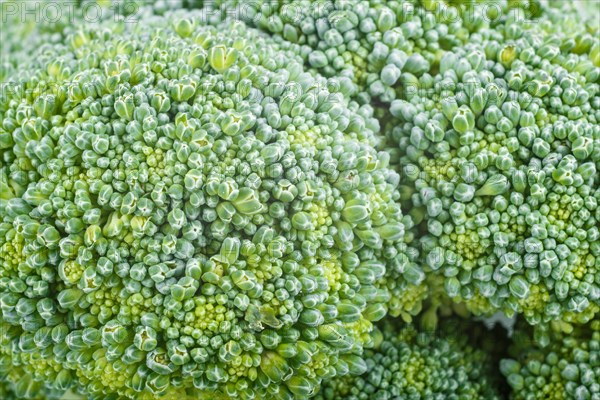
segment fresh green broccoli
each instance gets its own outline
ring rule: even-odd
[[[561,318],[571,322],[586,322],[600,310],[600,248],[596,243],[600,237],[598,151],[600,112],[599,82],[600,72],[600,26],[593,19],[584,25],[572,4],[563,3],[544,5],[536,1],[510,1],[495,3],[459,1],[363,1],[351,2],[263,1],[246,3],[234,0],[207,2],[207,19],[235,18],[284,39],[310,48],[304,63],[326,76],[345,76],[357,84],[358,90],[353,96],[359,104],[382,103],[374,112],[383,124],[392,164],[403,170],[402,203],[421,224],[424,234],[420,241],[427,266],[442,277],[447,294],[477,314],[491,314],[500,309],[507,314],[524,313],[531,323]],[[437,277],[428,277],[429,295],[440,285]]]
[[[577,25],[573,15],[555,10],[536,23],[511,23],[471,35],[471,43],[444,53],[438,74],[404,75],[404,98],[392,101],[390,111],[400,122],[387,132],[391,142],[397,143],[392,159],[403,168],[402,203],[426,233],[419,239],[427,266],[443,277],[446,291],[452,298],[465,303],[475,314],[490,314],[500,309],[507,314],[522,313],[531,324],[559,319],[570,322],[586,323],[600,310],[600,173],[600,68],[598,28]],[[554,29],[559,22],[563,30]]]
[[[41,0],[33,2],[29,0],[5,0],[0,5],[0,16],[2,23],[0,27],[0,37],[2,44],[0,48],[0,82],[36,55],[37,49],[43,45],[63,43],[66,38],[73,33],[73,27],[81,23],[90,24],[109,24],[114,21],[122,20],[126,23],[131,24],[150,18],[153,14],[163,14],[169,10],[199,6],[195,0],[158,0],[153,2],[151,8],[149,2],[142,0]]]
[[[482,327],[466,321],[449,319],[441,321],[437,329],[433,331],[419,329],[412,325],[398,325],[387,319],[381,326],[381,331],[375,331],[375,348],[366,350],[364,356],[368,371],[359,377],[351,376],[336,378],[323,383],[321,391],[315,399],[322,400],[353,400],[430,399],[434,400],[471,399],[491,400],[502,399],[503,388],[495,370],[495,363],[500,355],[501,343],[491,338],[493,333]]]
[[[361,90],[357,97],[366,104],[373,98],[388,103],[397,97],[401,75],[408,73],[419,75],[438,68],[443,54],[455,47],[468,43],[471,34],[485,28],[501,24],[512,11],[524,18],[533,18],[542,10],[537,0],[527,1],[502,1],[493,3],[483,0],[410,0],[392,1],[372,0],[348,1],[344,0],[326,1],[291,0],[287,1],[265,0],[247,2],[238,0],[203,1],[208,21],[232,18],[311,49],[306,62],[325,76],[346,76],[357,82]]]
[[[0,319],[0,400],[19,400],[23,399],[40,400],[51,400],[60,399],[64,391],[53,387],[47,380],[47,376],[52,376],[57,364],[52,358],[52,353],[45,350],[38,351],[37,349],[26,353],[19,350],[19,343],[10,339],[20,332],[18,328],[4,322]]]
[[[91,25],[73,30],[61,44],[49,44],[6,79],[0,100],[1,195],[0,200],[0,305],[4,321],[11,326],[5,339],[16,357],[29,357],[33,377],[59,391],[73,387],[91,399],[150,398],[159,394],[172,397],[305,398],[313,394],[323,378],[363,372],[362,348],[371,344],[371,326],[392,308],[411,316],[426,293],[416,251],[409,246],[411,219],[401,214],[398,174],[387,167],[389,155],[374,150],[382,139],[371,107],[348,100],[355,86],[345,77],[327,79],[303,71],[301,47],[283,40],[268,37],[235,22],[215,27],[200,26],[194,18],[150,17],[142,24],[110,23],[110,29]]]
[[[143,0],[61,0],[47,3],[70,12],[55,19],[23,19],[11,7],[25,1],[2,2],[0,100],[0,398],[55,399],[74,391],[91,400],[296,399],[499,399],[503,396],[496,360],[502,347],[472,325],[461,326],[437,319],[443,314],[521,314],[534,328],[520,327],[511,360],[501,362],[515,399],[568,398],[598,400],[598,319],[600,307],[600,31],[597,21],[582,23],[573,5],[555,1],[501,0],[318,1],[162,0],[149,4]],[[419,323],[422,329],[390,320],[374,325],[387,315]],[[88,21],[89,7],[102,11]]]
[[[541,340],[536,340],[530,327],[523,324],[515,334],[513,340],[514,344],[509,351],[512,358],[502,360],[500,367],[512,390],[510,399],[517,400],[564,400],[568,399],[585,400],[592,400],[600,398],[600,320],[595,320],[588,325],[576,327],[573,331],[565,332],[550,329],[546,338]]]

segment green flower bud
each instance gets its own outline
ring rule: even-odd
[[[586,160],[591,155],[594,148],[593,141],[592,139],[584,136],[579,136],[573,141],[572,146],[572,153],[577,159],[582,160]]]
[[[238,53],[236,49],[232,48],[228,48],[223,45],[216,45],[209,49],[208,56],[208,60],[211,67],[217,72],[222,74],[232,66],[233,66],[236,61],[238,57]]]
[[[293,372],[283,357],[273,351],[264,351],[261,357],[260,370],[274,383],[286,381],[291,377]]]
[[[161,374],[159,371],[155,373],[149,374],[148,378],[146,379],[146,383],[145,388],[147,388],[150,393],[157,394],[164,392],[169,386],[170,382],[169,376],[165,374]],[[158,368],[159,363],[150,363],[146,363],[152,365],[151,369]]]
[[[382,239],[393,241],[401,240],[404,236],[404,225],[398,222],[399,223],[392,223],[384,225],[380,227],[375,228],[376,233],[380,235]]]
[[[387,64],[382,70],[380,76],[381,80],[385,85],[389,86],[393,86],[397,82],[400,77],[402,71],[394,64]]]
[[[292,376],[289,380],[285,381],[285,385],[293,394],[299,398],[308,398],[312,396],[316,388],[314,384],[308,379],[304,377],[300,376]]]
[[[255,275],[252,271],[238,270],[231,275],[231,277],[235,285],[242,290],[247,291],[251,290],[255,287],[257,283]]]
[[[298,212],[292,216],[292,226],[296,229],[304,231],[312,230],[313,226],[311,218],[309,214],[305,212]]]
[[[455,200],[462,202],[467,202],[471,201],[476,193],[475,188],[471,185],[463,183],[459,183],[455,188],[453,195]]]
[[[441,142],[444,139],[445,133],[444,131],[439,124],[437,124],[432,121],[429,121],[425,127],[424,132],[426,138],[431,141],[435,143]]]
[[[324,318],[320,311],[315,309],[305,309],[300,315],[299,322],[308,326],[312,327],[316,327],[324,323]]]
[[[503,47],[498,53],[497,60],[506,67],[510,67],[514,60],[518,58],[518,52],[516,46],[511,44]]]
[[[372,304],[367,307],[363,312],[363,316],[368,320],[373,322],[381,320],[387,313],[387,308],[384,304],[376,303],[377,304]]]
[[[176,284],[171,287],[171,295],[175,300],[180,302],[186,299],[192,299],[196,292],[199,287],[199,282],[190,277],[182,277]]]
[[[460,133],[464,133],[468,131],[472,131],[475,126],[475,117],[472,111],[466,106],[460,106],[452,118],[452,125],[455,130]]]
[[[456,297],[459,295],[460,289],[460,284],[459,280],[455,277],[450,277],[445,279],[444,286],[447,293],[450,297]]]
[[[177,20],[174,24],[174,29],[177,34],[182,37],[188,37],[193,33],[195,26],[195,22],[194,20],[186,19],[179,19],[181,20]]]
[[[179,102],[185,102],[192,98],[196,91],[196,82],[192,81],[188,79],[185,79],[178,82],[171,84],[169,88],[169,93],[173,99]]]
[[[452,120],[459,110],[457,102],[455,98],[456,97],[450,97],[443,99],[441,103],[442,107],[442,111],[447,120]]]
[[[347,300],[343,300],[337,304],[338,314],[338,318],[342,321],[346,323],[357,321],[361,315],[361,309],[357,305],[353,304]]]
[[[148,353],[146,359],[146,365],[152,370],[161,375],[167,376],[172,373],[175,369],[175,365],[168,359],[165,349],[157,348]]]
[[[322,51],[317,50],[310,53],[308,59],[309,64],[314,68],[321,68],[325,67],[328,63],[328,60],[326,56]]]
[[[133,120],[134,105],[134,101],[132,95],[127,95],[118,99],[114,104],[115,111],[119,117],[129,121]]]
[[[523,277],[516,275],[510,280],[509,285],[510,292],[516,297],[520,299],[526,298],[529,293],[529,285],[527,281]]]
[[[119,344],[124,342],[128,336],[128,332],[121,324],[114,320],[111,320],[105,324],[102,330],[102,340],[108,343],[113,344]]]
[[[365,373],[368,369],[367,364],[364,359],[365,358],[352,354],[345,354],[341,356],[341,360],[347,363],[349,370],[349,374],[352,376],[359,376]]]
[[[342,215],[345,220],[351,224],[357,224],[364,221],[369,217],[370,213],[369,207],[364,201],[357,199],[352,199],[346,203],[346,205],[342,212]]]
[[[258,213],[263,210],[263,206],[259,200],[255,191],[249,188],[244,187],[239,190],[239,194],[237,198],[232,202],[235,207],[240,213],[249,215],[253,215]]]
[[[479,189],[475,193],[476,196],[496,196],[505,193],[509,188],[509,184],[508,180],[504,175],[496,174],[489,177],[484,185]]]
[[[66,309],[70,309],[74,307],[78,302],[81,297],[82,297],[83,293],[81,290],[74,288],[69,288],[71,289],[66,289],[62,291],[58,294],[57,299],[61,307]]]

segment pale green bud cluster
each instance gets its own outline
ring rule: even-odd
[[[476,314],[491,314],[500,309],[509,315],[520,312],[532,324],[558,319],[585,324],[600,310],[600,250],[599,244],[600,158],[600,61],[597,57],[599,38],[581,28],[580,36],[567,35],[569,23],[565,22],[565,31],[555,31],[550,24],[564,17],[556,12],[535,24],[514,23],[472,35],[472,43],[447,52],[443,57],[439,74],[411,78],[420,89],[391,103],[390,112],[401,122],[387,133],[399,145],[394,157],[403,170],[402,203],[411,209],[410,213],[428,232],[420,240],[427,265],[433,272],[442,275],[447,295],[464,303]]]
[[[515,335],[514,343],[509,352],[511,358],[503,359],[500,364],[500,368],[512,390],[510,398],[514,400],[535,399],[553,399],[557,400],[570,399],[592,400],[600,397],[600,321],[596,320],[585,326],[577,327],[573,330],[568,332],[550,331],[544,336],[536,336],[528,326],[520,326]]]
[[[327,79],[303,71],[301,48],[284,40],[269,38],[236,22],[209,28],[190,16],[150,17],[144,25],[113,24],[111,30],[85,26],[67,37],[64,45],[46,46],[32,62],[9,77],[18,87],[9,86],[0,100],[2,164],[0,302],[3,318],[15,333],[9,340],[17,354],[43,354],[54,366],[43,379],[62,391],[73,387],[95,400],[177,395],[193,388],[198,397],[211,393],[244,399],[272,398],[279,399],[306,398],[314,394],[323,379],[364,372],[363,347],[371,345],[371,325],[391,311],[408,317],[419,309],[424,275],[415,262],[418,254],[409,248],[411,220],[400,211],[397,173],[388,168],[388,155],[377,151],[379,126],[371,107],[348,99],[351,82],[345,77]],[[398,301],[407,292],[411,302]]]
[[[377,346],[364,352],[368,371],[358,377],[352,376],[336,378],[324,383],[316,400],[348,400],[427,399],[439,400],[454,399],[502,400],[502,392],[496,375],[495,354],[476,336],[481,335],[496,345],[500,345],[498,338],[492,339],[492,332],[463,320],[446,319],[441,322],[435,331],[418,328],[413,325],[400,325],[387,321],[374,333]]]

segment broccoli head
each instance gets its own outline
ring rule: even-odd
[[[368,371],[359,376],[338,377],[323,383],[321,391],[315,399],[324,400],[351,400],[432,399],[436,400],[457,399],[476,399],[487,400],[502,399],[502,386],[496,372],[496,362],[502,354],[502,335],[501,329],[494,332],[474,323],[457,319],[442,319],[435,330],[421,329],[412,324],[399,325],[392,320],[385,320],[374,334],[375,348],[366,350],[364,356]]]
[[[402,167],[402,203],[425,232],[420,242],[427,266],[443,277],[446,293],[477,314],[491,314],[500,309],[509,315],[520,312],[533,324],[559,319],[581,323],[588,321],[600,310],[600,173],[600,67],[598,30],[577,23],[574,14],[555,10],[533,23],[514,22],[472,34],[470,43],[443,54],[438,74],[417,76],[405,73],[405,98],[392,101],[390,111],[400,121],[387,132],[391,141],[397,143],[392,160]],[[561,23],[562,30],[555,29],[555,24]]]
[[[388,167],[388,155],[375,150],[381,140],[372,107],[348,100],[354,86],[348,78],[326,78],[303,71],[301,47],[231,22],[217,27],[200,26],[193,18],[149,16],[144,24],[111,23],[109,29],[91,25],[73,30],[62,43],[42,46],[30,63],[21,65],[7,78],[0,103],[1,196],[0,201],[0,308],[8,326],[5,339],[20,358],[27,357],[44,372],[32,376],[54,389],[74,388],[94,399],[173,397],[305,398],[313,394],[323,378],[365,372],[362,348],[371,344],[372,324],[392,309],[409,317],[419,309],[424,275],[415,262],[418,254],[409,246],[411,218],[403,216],[398,201],[399,175]]]
[[[568,399],[591,400],[600,398],[600,320],[595,320],[589,324],[564,331],[555,327],[546,327],[547,333],[540,337],[536,337],[536,331],[525,324],[521,325],[515,333],[513,340],[513,345],[509,351],[511,358],[502,360],[500,367],[512,390],[510,398],[514,400],[540,400],[544,399],[559,400]]]

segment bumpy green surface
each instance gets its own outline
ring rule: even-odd
[[[578,327],[568,333],[551,330],[546,337],[541,340],[533,340],[532,329],[524,325],[516,332],[513,340],[514,344],[510,351],[511,359],[502,360],[501,371],[505,375],[512,390],[510,398],[516,400],[560,400],[567,399],[590,400],[600,398],[600,321],[596,320],[586,326]]]
[[[600,101],[598,84],[600,75],[600,48],[598,19],[583,22],[572,4],[556,2],[545,5],[536,1],[475,2],[413,1],[308,2],[304,1],[264,2],[217,1],[209,4],[206,19],[234,18],[311,50],[304,62],[326,76],[346,76],[360,88],[353,96],[360,103],[377,103],[376,114],[383,123],[393,164],[401,167],[403,179],[403,204],[422,225],[424,264],[443,278],[446,293],[478,315],[501,310],[507,314],[523,313],[532,324],[557,318],[584,323],[600,310],[600,272],[598,219],[599,181]],[[433,276],[428,291],[435,292],[440,282]]]
[[[307,46],[312,50],[305,62],[326,76],[347,76],[361,87],[359,98],[367,103],[372,98],[388,103],[402,93],[401,76],[406,73],[422,74],[438,67],[443,54],[454,47],[468,43],[471,33],[503,23],[512,10],[524,19],[534,18],[541,10],[537,1],[503,1],[491,3],[486,1],[460,1],[424,0],[387,1],[381,0],[359,1],[320,1],[294,0],[278,1],[266,0],[247,2],[235,0],[204,1],[208,21],[229,18],[237,19],[291,42]]]
[[[119,2],[85,0],[59,3],[74,12],[55,21],[12,18],[0,27],[2,46],[0,117],[0,307],[4,324],[0,352],[0,398],[59,398],[69,387],[92,399],[307,398],[323,383],[324,398],[495,398],[486,378],[491,356],[468,346],[463,338],[429,339],[411,328],[395,336],[387,324],[382,344],[371,336],[372,323],[387,314],[409,321],[427,304],[421,323],[432,328],[452,297],[457,312],[522,314],[535,330],[539,345],[530,343],[503,365],[516,399],[557,398],[597,399],[597,321],[562,336],[546,332],[546,321],[567,330],[589,321],[600,312],[600,52],[598,19],[585,24],[565,2],[501,1],[488,8],[488,1],[295,1],[179,0]],[[102,27],[88,20],[80,30],[83,7],[102,6]],[[220,25],[223,19],[236,19],[267,34],[232,24]],[[366,367],[377,372],[356,378]],[[189,7],[203,11],[170,12]],[[426,365],[427,375],[414,372]]]
[[[368,370],[362,376],[337,378],[324,382],[320,393],[316,398],[322,400],[361,400],[424,399],[445,400],[472,399],[491,400],[503,398],[501,392],[496,369],[498,350],[502,348],[503,342],[490,331],[464,320],[442,320],[436,331],[423,331],[412,325],[399,325],[387,320],[376,334],[376,343],[375,348],[367,350],[364,356]]]
[[[64,388],[45,387],[44,376],[49,373],[53,374],[57,364],[50,359],[52,355],[47,352],[36,350],[25,352],[20,351],[18,341],[10,340],[20,333],[19,329],[6,323],[0,319],[0,400],[18,400],[22,399],[41,400],[51,400],[60,399],[64,392]]]
[[[62,43],[68,35],[73,33],[73,28],[82,23],[92,25],[103,24],[107,26],[116,21],[123,21],[128,24],[136,24],[149,18],[155,14],[160,14],[181,8],[199,6],[197,0],[158,0],[154,1],[138,0],[38,0],[34,2],[30,0],[3,0],[1,6],[0,38],[2,45],[0,49],[0,81],[5,79],[22,65],[30,60],[41,46]]]
[[[404,99],[392,102],[390,112],[401,121],[388,135],[398,144],[398,160],[403,169],[403,204],[410,208],[417,222],[421,221],[426,234],[421,240],[423,253],[430,268],[444,276],[446,292],[478,314],[488,314],[500,309],[507,314],[522,313],[532,324],[558,319],[585,323],[600,310],[600,173],[600,68],[598,29],[578,25],[574,15],[555,11],[536,23],[526,24],[516,22],[471,36],[472,42],[444,54],[438,75],[406,76],[412,85]],[[559,22],[562,30],[554,29]]]
[[[301,50],[288,42],[265,37],[236,23],[215,28],[198,26],[190,19],[156,17],[137,25],[117,24],[110,30],[92,27],[70,34],[63,45],[46,45],[32,62],[8,77],[11,84],[0,102],[3,118],[0,130],[2,201],[0,286],[3,318],[12,328],[4,334],[16,354],[43,354],[44,361],[28,363],[34,377],[59,390],[74,385],[94,398],[140,397],[166,393],[174,397],[215,393],[242,398],[286,398],[310,396],[323,378],[364,371],[360,354],[370,340],[371,321],[381,320],[391,306],[410,315],[425,292],[418,286],[424,277],[413,261],[418,255],[403,241],[411,219],[402,216],[397,188],[399,176],[387,167],[387,154],[377,152],[379,126],[370,108],[347,100],[353,84],[344,78],[329,80],[303,72]]]

